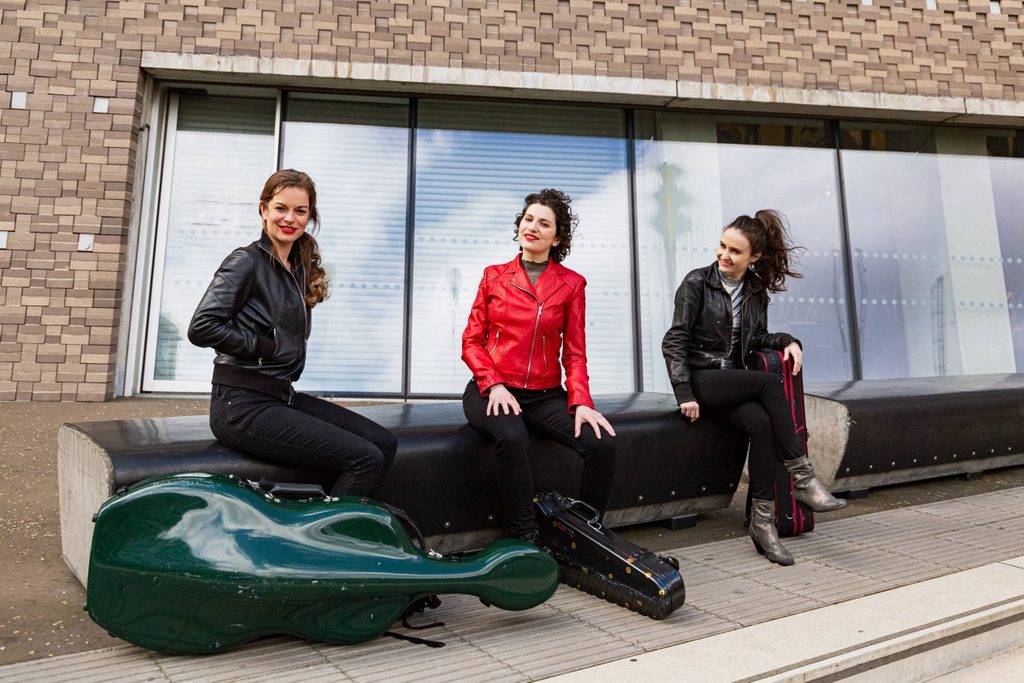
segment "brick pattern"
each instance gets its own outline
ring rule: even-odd
[[[294,0],[144,1],[65,0],[0,0],[0,231],[8,232],[6,247],[0,250],[0,400],[104,400],[112,397],[116,349],[144,81],[139,65],[143,50],[505,70],[877,92],[1024,100],[1024,0],[1000,0],[995,14],[988,0],[861,0],[644,0],[621,2],[590,0]],[[78,252],[79,234],[94,235],[93,251]],[[15,93],[27,93],[25,108],[12,108]]]

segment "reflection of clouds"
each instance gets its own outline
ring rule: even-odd
[[[357,506],[340,506],[329,514],[318,514],[307,523],[281,523],[268,516],[274,512],[259,509],[245,500],[218,494],[201,495],[204,507],[186,511],[175,525],[158,535],[160,540],[178,540],[186,544],[193,557],[222,572],[239,572],[276,571],[286,567],[292,573],[300,572],[317,574],[333,570],[342,570],[353,562],[365,562],[367,557],[403,557],[405,553],[397,539],[391,540],[391,529],[385,529],[383,541],[369,541],[361,536],[350,535],[355,528],[366,534],[373,523],[385,524]]]
[[[573,195],[575,210],[581,214],[580,236],[566,264],[589,279],[588,300],[604,298],[610,303],[588,308],[588,327],[596,331],[591,347],[597,348],[609,339],[619,340],[629,315],[629,261],[628,178],[625,168],[625,141],[621,139],[535,134],[426,130],[417,133],[416,254],[412,353],[413,391],[460,391],[469,373],[456,354],[440,359],[431,349],[457,347],[480,276],[487,265],[508,262],[517,252],[513,222],[526,194],[551,186]],[[628,376],[627,389],[632,388],[630,364],[623,361],[623,344],[617,341],[607,369],[592,370],[591,375],[604,379],[621,375]],[[451,267],[461,272],[461,291],[465,294],[452,307],[450,282],[446,274]],[[601,354],[591,353],[591,366],[602,366]],[[609,322],[602,322],[601,311]]]
[[[331,281],[331,297],[314,311],[314,332],[309,341],[306,367],[299,388],[303,390],[399,391],[401,379],[401,350],[404,294],[405,232],[409,130],[402,128],[360,125],[288,122],[283,164],[303,169],[317,182],[321,229],[317,236]]]
[[[580,216],[580,241],[574,245],[582,248],[601,240],[608,240],[624,247],[628,245],[628,231],[622,228],[623,224],[628,222],[628,171],[624,168],[613,169],[597,178],[597,182],[583,191],[578,191],[573,197],[573,208]]]
[[[417,167],[421,169],[432,167],[440,161],[451,156],[458,146],[458,131],[434,129],[417,129],[417,146],[416,151]]]
[[[321,229],[317,236],[326,259],[346,261],[348,273],[354,274],[350,261],[359,258],[369,258],[376,252],[386,253],[401,245],[404,238],[408,141],[408,131],[403,128],[310,123],[292,124],[289,128],[284,160],[285,165],[300,167],[312,177],[317,184]],[[346,273],[344,269],[336,269],[340,276]]]
[[[806,278],[791,281],[791,291],[773,298],[769,329],[796,331],[817,359],[809,370],[815,379],[841,379],[849,376],[849,358],[846,349],[846,312],[840,292],[845,289],[841,265],[835,255],[841,247],[838,200],[835,196],[836,178],[835,151],[826,149],[721,144],[701,142],[637,142],[637,191],[641,279],[642,327],[646,387],[665,391],[670,389],[661,367],[660,339],[671,320],[674,292],[684,274],[712,262],[721,227],[740,214],[752,214],[760,208],[775,208],[787,215],[795,242],[817,252],[817,258],[806,258],[798,267]],[[672,168],[673,174],[663,174],[665,164]],[[665,188],[666,179],[673,179],[674,186]]]
[[[259,218],[256,207],[263,182],[272,170],[270,164],[273,136],[220,132],[176,131],[174,142],[174,169],[163,185],[162,209],[166,211],[166,223],[159,227],[166,236],[162,270],[163,278],[159,315],[184,330],[218,266],[231,251],[259,237]],[[174,351],[156,359],[155,378],[175,380],[200,380],[208,378],[212,351],[180,343]]]
[[[450,302],[451,346],[450,353],[456,356],[460,346],[459,342],[461,326],[458,311],[460,307],[461,271],[456,268],[450,268],[447,272],[449,290]]]
[[[942,202],[936,201],[941,187],[937,156],[933,155],[870,152],[844,150],[841,154],[852,243],[866,251],[898,251],[934,253],[945,250],[945,233],[933,227],[945,225]]]
[[[258,535],[270,535],[270,529],[253,529],[253,516],[251,510],[244,510],[232,501],[219,498],[206,498],[206,507],[186,511],[174,526],[160,534],[159,538],[163,540],[180,540],[186,544],[195,558],[207,562],[222,571],[251,572],[256,570],[257,566],[248,555],[239,547],[237,539],[231,534],[241,531]],[[267,527],[273,526],[267,521]]]

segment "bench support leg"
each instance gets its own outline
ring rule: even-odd
[[[680,515],[663,520],[659,523],[665,528],[672,530],[676,530],[695,527],[698,517],[698,513],[690,514]]]
[[[985,472],[982,470],[980,471],[963,473],[960,478],[965,481],[972,481],[980,479],[984,476]]]

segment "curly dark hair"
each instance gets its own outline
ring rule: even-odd
[[[549,208],[555,213],[556,233],[559,243],[551,249],[549,259],[556,263],[562,262],[570,253],[572,239],[575,233],[579,218],[571,209],[572,198],[564,192],[552,188],[548,188],[536,193],[529,194],[525,197],[523,208],[516,216],[515,220],[516,232],[513,240],[518,242],[518,234],[519,226],[529,206],[536,204],[540,204]]]

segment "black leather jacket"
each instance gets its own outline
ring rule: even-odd
[[[683,280],[675,295],[675,306],[672,325],[664,336],[662,348],[677,402],[681,403],[695,400],[690,384],[690,370],[720,368],[724,360],[729,357],[732,332],[732,309],[731,300],[721,283],[717,262],[709,266],[691,271]],[[745,359],[750,351],[760,348],[782,349],[797,339],[788,334],[767,332],[767,312],[769,297],[759,277],[751,273],[745,277],[741,298],[740,359]]]
[[[272,255],[272,244],[265,231],[259,240],[233,251],[221,265],[195,311],[188,330],[188,338],[194,345],[214,348],[217,352],[215,364],[235,365],[258,371],[274,378],[293,381],[298,379],[304,367],[307,341],[311,328],[311,312],[304,299],[305,277],[296,249],[292,250],[291,273]]]

